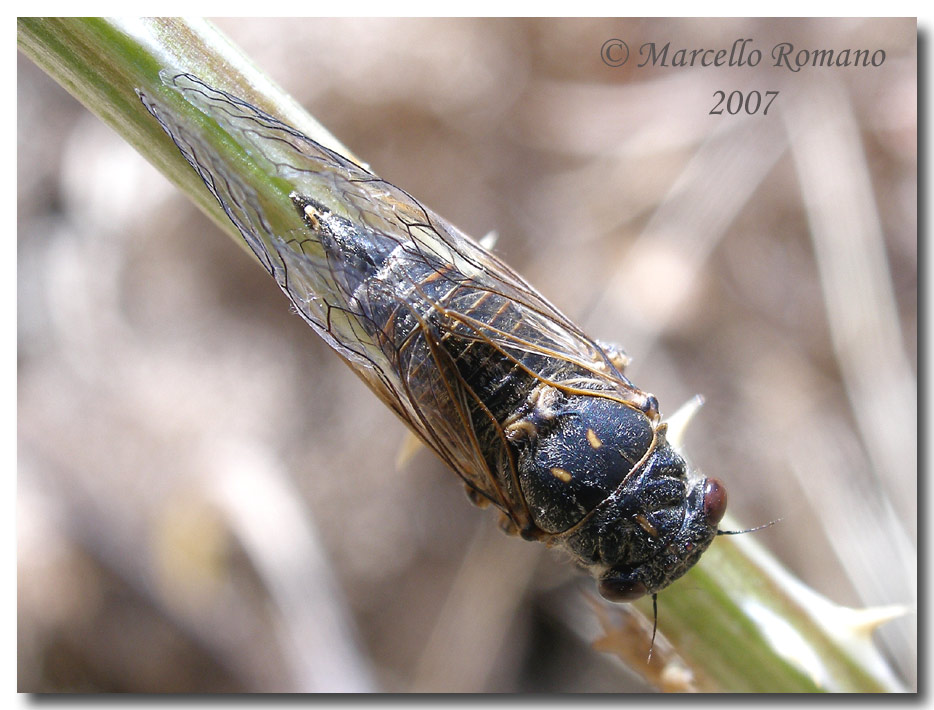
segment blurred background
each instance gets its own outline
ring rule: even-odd
[[[687,436],[687,449],[701,469],[726,481],[732,515],[745,527],[783,519],[755,536],[809,586],[843,605],[915,604],[917,512],[917,43],[915,20],[219,20],[215,24],[375,171],[476,237],[497,230],[497,252],[595,337],[621,344],[635,360],[627,374],[670,413],[697,392],[707,400]],[[456,477],[426,451],[397,466],[406,430],[296,315],[264,271],[130,148],[25,58],[18,57],[18,680],[20,691],[290,691],[295,690],[636,691],[648,689],[614,657],[591,649],[599,629],[586,597],[594,587],[556,553],[500,534],[494,514],[470,506]],[[600,48],[610,38],[678,47],[728,47],[739,37],[765,52],[780,41],[810,48],[884,48],[883,67],[800,70],[716,68],[607,67]],[[915,682],[916,618],[910,614],[877,633],[881,647],[908,688]],[[768,116],[710,116],[716,90],[780,90]]]

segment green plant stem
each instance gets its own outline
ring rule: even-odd
[[[871,627],[863,626],[864,615],[832,603],[793,578],[772,556],[748,536],[718,538],[695,568],[659,597],[660,609],[659,627],[692,669],[722,689],[737,692],[882,692],[902,689],[870,641]],[[640,604],[646,615],[651,612],[648,604]]]
[[[244,249],[240,234],[165,133],[140,102],[136,89],[165,100],[179,110],[189,110],[164,88],[159,75],[160,70],[194,73],[216,87],[224,89],[285,120],[320,143],[353,157],[334,137],[256,67],[237,47],[206,21],[171,18],[128,19],[80,18],[20,18],[17,24],[19,49],[128,142],[170,179]]]
[[[860,692],[895,691],[903,689],[871,643],[865,615],[835,605],[801,585],[751,539],[718,539],[699,566],[661,595],[659,629],[671,641],[684,664],[708,687],[729,691],[809,692],[826,690]],[[177,101],[162,85],[159,70],[189,72],[279,117],[330,148],[350,154],[207,22],[172,19],[116,20],[93,18],[35,18],[18,20],[18,42],[21,50],[153,163],[242,246],[241,237],[199,179],[137,97],[138,88],[167,102]],[[650,617],[651,601],[636,606]],[[257,181],[256,175],[244,174],[243,179]]]

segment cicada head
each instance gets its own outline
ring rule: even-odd
[[[696,562],[712,541],[726,508],[726,491],[720,481],[693,476],[686,461],[666,440],[651,398],[651,407],[641,407],[591,394],[566,394],[551,388],[537,397],[527,411],[505,428],[517,454],[520,487],[533,522],[598,578],[601,595],[612,601],[630,601],[658,591],[685,573]]]
[[[686,573],[699,559],[717,534],[717,527],[725,512],[726,504],[726,492],[724,487],[716,478],[708,478],[695,483],[675,506],[682,511],[681,526],[673,525],[667,531],[656,530],[657,536],[647,533],[656,540],[652,553],[641,559],[619,560],[601,575],[598,586],[601,595],[613,602],[630,602],[648,594],[654,594]]]

